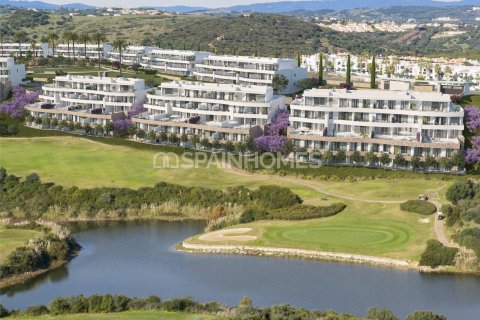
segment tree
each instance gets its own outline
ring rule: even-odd
[[[58,119],[57,118],[53,118],[51,122],[51,126],[53,127],[57,127],[59,123]]]
[[[119,51],[119,72],[121,76],[122,74],[122,60],[123,50],[126,49],[127,45],[127,43],[125,39],[121,38],[117,38],[113,43],[113,48]]]
[[[430,170],[437,162],[435,158],[430,155],[428,155],[425,157],[424,166],[426,170]]]
[[[246,150],[246,146],[244,142],[238,142],[235,146],[235,148],[239,154],[244,154],[244,153]]]
[[[189,140],[188,136],[186,135],[188,134],[182,133],[180,137],[180,141],[183,143],[184,147],[185,145]]]
[[[168,139],[169,143],[176,145],[178,143],[179,139],[177,136],[177,134],[173,132],[172,132],[168,135]]]
[[[17,134],[18,132],[18,126],[15,124],[10,124],[7,129],[7,132],[12,135],[12,136]]]
[[[328,164],[332,161],[334,160],[334,156],[332,152],[333,151],[327,150],[323,155],[323,157],[327,164]]]
[[[377,155],[373,152],[370,151],[365,154],[365,159],[370,166],[375,164],[378,160],[378,159]]]
[[[76,122],[75,124],[74,122],[74,129],[77,130],[81,130],[83,127],[81,123],[80,122]]]
[[[196,148],[199,143],[200,143],[200,139],[198,135],[194,134],[195,135],[191,135],[189,139],[191,144]]]
[[[139,129],[136,134],[136,137],[142,140],[145,139],[145,138],[147,134],[146,134],[145,130],[141,129]]]
[[[415,312],[409,315],[404,319],[407,320],[446,320],[447,318],[445,316],[436,314],[430,311],[415,311]]]
[[[363,158],[360,152],[356,150],[352,152],[351,159],[353,163],[357,165],[358,164],[362,162],[363,162]]]
[[[459,169],[463,168],[465,165],[465,159],[463,154],[461,151],[457,151],[452,155],[451,160],[452,165],[457,167]]]
[[[50,33],[49,33],[48,37],[52,45],[52,51],[54,58],[55,56],[55,52],[56,46],[55,48],[56,42],[57,41],[58,41],[60,37],[57,32],[52,32]]]
[[[162,131],[163,132],[160,132],[159,136],[159,140],[160,142],[164,142],[168,140],[168,134],[166,132]]]
[[[36,57],[38,56],[37,47],[37,43],[33,38],[30,42],[30,48],[34,54],[35,58]]]
[[[414,156],[411,158],[411,162],[412,170],[414,171],[421,168],[422,167],[422,163],[420,157],[416,156]]]
[[[88,64],[87,63],[87,44],[90,40],[91,39],[89,34],[85,32],[83,33],[81,33],[79,37],[79,41],[83,43],[84,47],[84,65]]]
[[[74,65],[75,63],[75,42],[78,41],[79,37],[78,33],[72,31],[71,33],[70,31],[70,39],[72,42],[72,46],[73,60]]]
[[[205,149],[209,148],[210,146],[210,140],[209,142],[208,138],[202,138],[200,142],[201,146]]]
[[[437,76],[437,80],[439,80],[442,72],[442,68],[440,64],[435,64],[434,69],[435,73]]]
[[[62,40],[66,42],[67,42],[67,46],[68,58],[70,61],[70,32],[68,31],[64,31],[62,34]]]
[[[149,130],[147,135],[147,139],[150,141],[154,141],[156,137],[155,131],[153,130]]]
[[[282,149],[282,154],[285,155],[289,155],[291,153],[295,151],[295,146],[292,140],[287,140],[284,145]]]
[[[335,156],[335,160],[340,163],[345,162],[346,158],[346,152],[343,150],[339,150]]]
[[[372,57],[372,62],[370,68],[370,87],[371,89],[375,89],[376,87],[376,65],[375,56]]]
[[[101,135],[103,134],[105,129],[103,125],[101,124],[97,124],[94,129],[95,130],[95,134],[97,135]]]
[[[108,121],[105,125],[105,130],[107,134],[107,135],[114,130],[114,128],[113,123],[109,121],[109,123]]]
[[[390,163],[391,162],[389,154],[385,153],[383,153],[380,157],[379,162],[380,160],[380,163],[384,166],[388,166]]]
[[[250,152],[254,152],[256,149],[256,145],[254,140],[253,137],[249,135],[245,140],[245,145],[246,149]]]
[[[22,31],[19,31],[15,33],[14,36],[15,41],[19,44],[19,57],[22,58],[22,51],[21,46],[22,42],[24,42],[26,38],[26,33]]]
[[[220,141],[221,140],[215,139],[214,138],[212,145],[212,147],[216,150],[220,149],[222,145]]]
[[[274,91],[278,93],[280,93],[288,86],[289,82],[289,80],[283,75],[275,75],[272,81],[272,86]]]
[[[351,58],[349,53],[347,57],[346,75],[346,83],[348,87],[351,83]]]
[[[447,157],[443,157],[438,160],[439,164],[440,167],[445,170],[445,171],[450,169],[452,166],[451,159]]]
[[[302,63],[301,58],[301,57],[300,53],[297,53],[297,66],[300,67],[301,67],[301,61]]]
[[[232,141],[227,141],[224,145],[224,150],[228,153],[233,153],[235,150],[235,146]]]
[[[131,123],[128,128],[127,131],[128,135],[131,137],[133,137],[138,131],[138,129],[135,124]]]
[[[318,74],[319,86],[320,88],[323,84],[323,75],[324,71],[323,60],[323,53],[320,53],[319,56],[319,63]]]
[[[242,297],[239,303],[239,306],[242,307],[251,307],[252,305],[252,299],[249,297],[247,296],[243,296],[245,297]]]
[[[398,319],[393,313],[391,310],[383,308],[377,308],[371,307],[373,308],[369,308],[367,313],[366,320],[398,320]]]
[[[101,67],[101,55],[102,53],[101,48],[101,44],[107,40],[105,35],[101,32],[97,32],[92,35],[91,40],[95,42],[97,44],[98,58],[98,69],[102,68]]]
[[[83,127],[84,130],[86,134],[90,134],[92,130],[92,128],[90,124],[89,123],[85,123]]]
[[[475,185],[469,180],[461,180],[463,181],[458,181],[448,188],[446,195],[447,200],[455,204],[457,204],[459,200],[468,199],[472,199],[476,194],[475,189]]]
[[[7,317],[9,314],[8,310],[2,305],[0,303],[0,318]]]
[[[401,166],[405,163],[405,159],[403,155],[401,154],[396,154],[393,160],[394,165],[397,167]]]

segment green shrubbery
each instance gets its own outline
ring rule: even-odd
[[[479,256],[480,258],[480,228],[476,227],[472,228],[468,228],[464,229],[457,234],[456,236],[457,240],[461,245],[471,249],[475,251],[478,257]]]
[[[446,194],[447,200],[451,201],[452,203],[457,204],[459,200],[466,199],[470,199],[474,197],[475,195],[475,185],[469,180],[463,180],[465,181],[460,181],[455,183],[448,189]]]
[[[447,320],[447,318],[445,316],[436,314],[430,311],[417,311],[407,316],[405,320]]]
[[[439,266],[451,266],[455,264],[455,257],[459,250],[460,249],[447,247],[440,242],[436,240],[430,240],[427,242],[427,246],[425,250],[422,254],[419,264],[422,266],[429,266],[435,268]]]
[[[402,211],[411,212],[424,215],[430,215],[436,212],[436,208],[435,205],[430,202],[422,200],[410,200],[400,204],[400,207]]]

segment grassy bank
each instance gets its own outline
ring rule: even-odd
[[[8,229],[4,227],[0,226],[0,263],[13,251],[17,248],[26,244],[28,240],[42,236],[42,232],[36,230],[18,229]]]
[[[400,211],[399,202],[417,198],[419,194],[424,194],[431,190],[437,191],[443,201],[446,188],[451,182],[433,177],[420,175],[413,177],[397,179],[390,178],[351,182],[313,180],[304,180],[291,176],[284,177],[261,174],[250,175],[242,171],[214,167],[153,169],[153,160],[156,153],[163,150],[183,151],[179,148],[154,146],[113,139],[87,139],[71,136],[53,136],[51,137],[15,139],[0,139],[0,148],[4,151],[0,160],[0,164],[13,174],[24,177],[30,173],[37,172],[45,182],[50,181],[60,185],[87,188],[105,186],[137,188],[151,186],[161,181],[188,186],[197,186],[224,190],[229,187],[244,186],[250,189],[273,184],[289,188],[303,199],[305,204],[323,206],[339,202],[345,203],[348,207],[335,217],[305,222],[288,222],[278,221],[258,222],[250,224],[259,237],[253,245],[277,246],[365,254],[396,259],[418,260],[427,240],[435,237],[432,218],[426,224],[418,221],[422,216]],[[158,155],[157,160],[170,159],[173,155]]]
[[[226,319],[224,317],[209,315],[188,313],[174,312],[152,310],[150,311],[130,311],[117,313],[105,314],[97,313],[99,314],[84,314],[62,315],[27,316],[15,317],[14,315],[11,319],[34,320],[82,320],[86,319],[105,320],[128,320],[132,319],[139,320],[200,320]]]

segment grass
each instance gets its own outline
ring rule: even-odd
[[[480,107],[480,95],[469,95],[471,96],[466,96],[462,98],[461,103],[462,105],[467,106],[467,105],[478,106]]]
[[[16,248],[24,245],[31,239],[42,235],[42,233],[38,231],[31,230],[17,229],[8,229],[0,227],[0,263],[7,257],[9,253],[13,251]]]
[[[27,316],[22,316],[16,319],[29,320],[82,320],[86,319],[105,320],[128,320],[132,319],[139,320],[205,320],[222,319],[223,317],[208,315],[160,311],[155,311],[129,311],[120,313],[102,314],[85,314],[63,315],[50,315],[29,317]]]
[[[380,201],[403,201],[414,199],[430,190],[437,190],[442,198],[447,187],[451,182],[420,175],[416,178],[390,179],[381,179],[348,183],[316,180],[308,181],[289,176],[283,177],[258,174],[252,175],[228,171],[219,167],[154,169],[152,165],[155,154],[163,150],[182,150],[136,143],[118,139],[82,138],[70,135],[19,139],[0,139],[0,165],[6,168],[9,172],[23,177],[32,172],[37,172],[43,180],[66,186],[90,187],[109,186],[136,188],[153,185],[161,181],[190,186],[200,186],[219,189],[242,185],[252,189],[262,185],[273,184],[287,187],[304,199],[306,204],[324,206],[339,202],[345,203],[348,207],[337,216],[323,219],[295,222],[272,221],[251,223],[254,233],[261,237],[252,244],[258,245],[313,249],[373,255],[395,258],[418,260],[427,240],[435,237],[432,220],[428,223],[419,223],[420,215],[402,212],[398,203],[373,203],[357,201],[353,199],[368,199]],[[159,159],[172,159],[174,155],[159,155]]]

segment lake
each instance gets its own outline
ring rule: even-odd
[[[243,296],[250,296],[256,305],[288,304],[311,309],[330,309],[364,315],[369,307],[374,306],[390,308],[401,318],[416,310],[430,310],[444,314],[450,319],[480,320],[480,277],[452,275],[432,275],[415,272],[376,267],[290,259],[224,255],[187,254],[175,251],[175,246],[187,237],[202,232],[205,223],[195,221],[173,222],[150,221],[146,222],[111,223],[93,228],[82,228],[74,235],[83,248],[79,255],[65,266],[34,280],[1,293],[0,303],[10,309],[17,308],[22,309],[33,304],[45,304],[59,296],[102,294],[107,293],[137,296],[157,295],[163,299],[189,296],[201,302],[213,300],[235,306]]]

